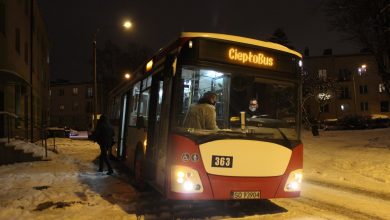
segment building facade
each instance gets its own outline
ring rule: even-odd
[[[41,136],[43,129],[47,125],[49,111],[48,100],[49,84],[50,80],[49,63],[49,41],[42,15],[39,8],[37,1],[29,0],[0,0],[0,113],[0,137],[17,136],[32,141],[38,140]]]
[[[321,94],[327,95],[330,99],[328,104],[319,108],[319,103],[312,99],[306,107],[311,115],[317,115],[321,110],[320,120],[331,119],[338,119],[347,116],[365,116],[390,117],[389,104],[390,100],[388,91],[385,91],[385,87],[378,73],[377,64],[373,55],[365,53],[340,55],[306,56],[304,59],[304,70],[305,74],[314,74],[325,80],[332,78],[337,82],[338,91],[334,94]]]
[[[70,83],[65,81],[61,82],[57,81],[51,83],[50,95],[50,104],[51,108],[50,117],[50,127],[66,127],[71,128],[77,130],[88,130],[92,127],[93,105],[93,88],[91,83]]]

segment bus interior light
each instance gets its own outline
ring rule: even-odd
[[[146,71],[148,71],[152,69],[153,67],[153,60],[150,60],[146,65]]]

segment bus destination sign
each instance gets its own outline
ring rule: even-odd
[[[253,64],[261,66],[268,66],[272,67],[274,64],[274,58],[269,56],[264,55],[264,53],[258,52],[253,52],[249,50],[244,51],[233,47],[229,48],[227,53],[228,55],[228,59],[239,62],[243,64]]]
[[[276,51],[268,48],[256,46],[236,45],[229,43],[207,40],[199,39],[199,50],[198,56],[200,60],[214,61],[219,62],[261,69],[267,69],[276,71],[287,72],[295,72],[295,68],[293,60],[293,55],[291,55],[281,51]]]

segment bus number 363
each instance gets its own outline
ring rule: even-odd
[[[233,162],[233,157],[231,156],[220,156],[212,155],[212,162],[211,166],[214,167],[227,167],[232,168]]]

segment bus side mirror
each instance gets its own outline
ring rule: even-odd
[[[143,116],[139,116],[137,119],[136,126],[138,129],[145,128],[145,121]]]

